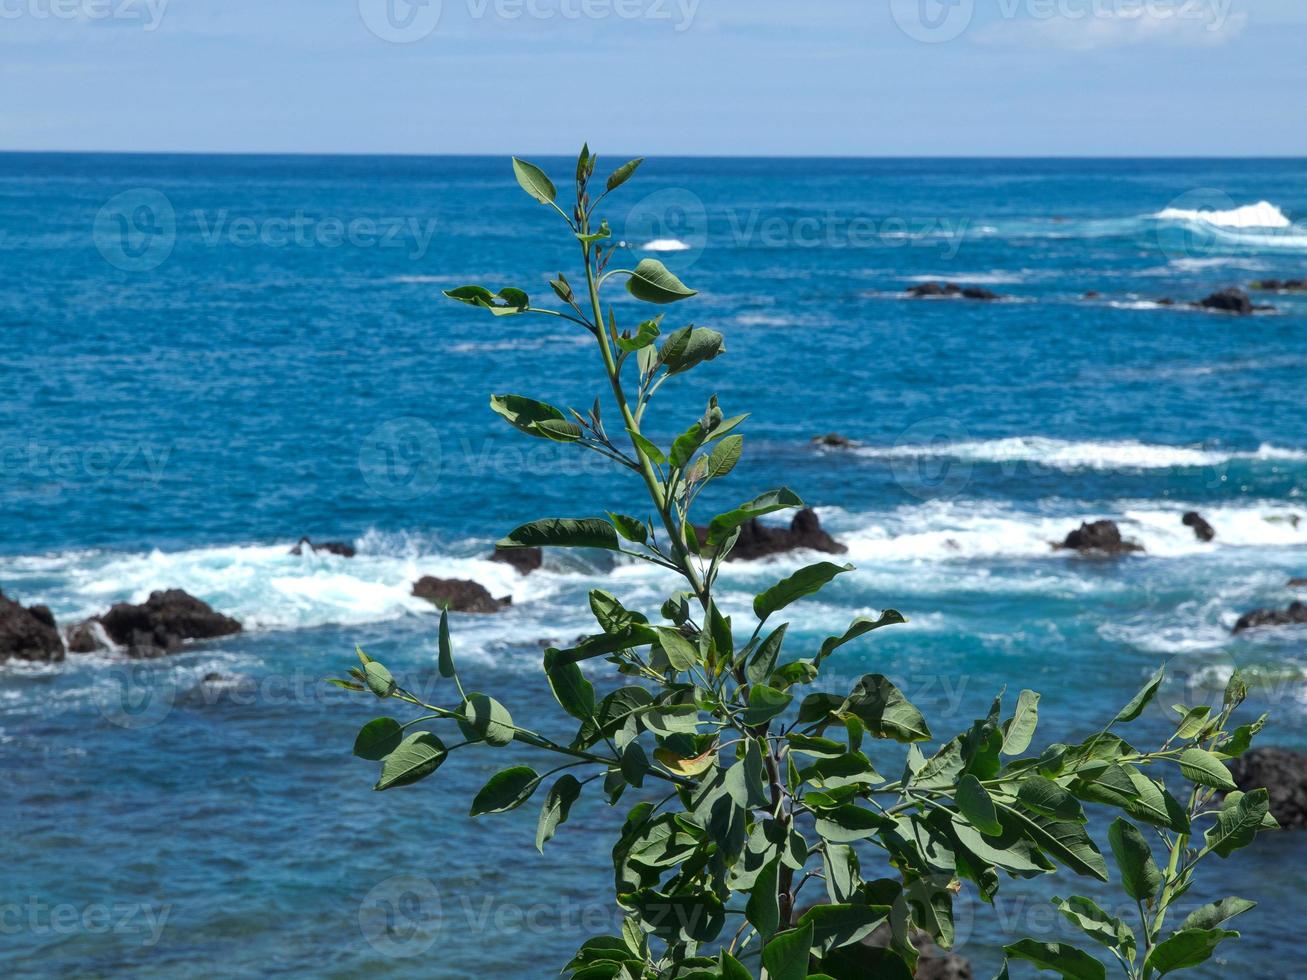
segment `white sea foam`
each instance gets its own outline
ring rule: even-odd
[[[1218,227],[1237,229],[1283,229],[1291,227],[1291,221],[1278,207],[1266,200],[1255,204],[1222,211],[1214,210],[1194,210],[1178,208],[1168,208],[1153,216],[1160,220],[1187,221],[1200,222]]]
[[[888,447],[859,447],[853,451],[864,456],[889,459],[950,458],[974,462],[1009,463],[1028,463],[1060,470],[1079,470],[1150,469],[1215,466],[1239,460],[1307,461],[1307,451],[1264,445],[1254,452],[1237,452],[1182,446],[1148,444],[1132,440],[1112,441],[1072,441],[1036,436],[1019,436],[992,440],[971,440],[929,445],[907,444]]]
[[[677,252],[690,250],[694,247],[690,244],[678,239],[655,239],[641,246],[642,250],[656,252]]]

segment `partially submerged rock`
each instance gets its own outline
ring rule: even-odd
[[[1196,537],[1202,542],[1211,542],[1216,536],[1215,529],[1199,513],[1191,511],[1185,514],[1182,519],[1183,524],[1193,529]]]
[[[1274,311],[1275,307],[1268,305],[1255,305],[1246,292],[1237,288],[1230,288],[1212,294],[1207,297],[1192,304],[1193,306],[1218,312],[1224,312],[1239,315],[1249,315],[1255,312]]]
[[[1307,755],[1283,749],[1269,747],[1254,749],[1234,760],[1230,766],[1233,779],[1241,791],[1248,792],[1263,788],[1268,790],[1270,798],[1270,812],[1284,829],[1302,829],[1307,827]]]
[[[106,635],[116,644],[127,648],[128,656],[139,658],[155,657],[179,649],[185,640],[214,638],[239,633],[243,628],[238,621],[216,612],[206,603],[180,589],[152,592],[144,604],[117,603],[98,620]]]
[[[1287,584],[1287,588],[1307,588],[1307,578],[1293,578]]]
[[[527,575],[541,568],[543,563],[543,552],[541,548],[516,548],[508,549],[496,547],[490,559],[492,561],[507,564],[523,575]]]
[[[324,552],[347,558],[353,558],[356,554],[356,549],[348,543],[336,541],[314,542],[307,536],[301,538],[297,544],[291,549],[290,554],[297,556],[304,554],[306,548],[309,553]]]
[[[851,448],[855,446],[855,442],[839,433],[832,432],[826,434],[813,437],[812,442],[821,446],[831,448]]]
[[[947,297],[960,298],[981,301],[992,301],[1001,299],[1001,295],[980,287],[964,287],[954,283],[927,282],[922,284],[910,287],[906,290],[907,294],[916,298],[943,298]]]
[[[12,659],[34,662],[56,662],[64,659],[64,647],[53,616],[47,607],[39,605],[26,608],[0,593],[0,663]]]
[[[1276,292],[1302,292],[1307,291],[1307,278],[1282,280],[1273,278],[1252,282],[1251,287],[1254,291]]]
[[[1234,628],[1235,633],[1256,628],[1307,624],[1307,604],[1295,600],[1286,610],[1268,609],[1260,609],[1249,612],[1240,617]]]
[[[425,575],[412,586],[412,595],[429,601],[439,608],[452,611],[487,614],[498,612],[512,602],[510,597],[495,599],[484,586],[470,580],[448,579]]]
[[[755,519],[742,526],[740,536],[727,560],[752,560],[802,549],[812,550],[832,554],[843,554],[848,550],[822,528],[817,514],[810,507],[796,513],[789,528],[764,524]],[[698,529],[700,539],[707,537],[705,529]]]
[[[92,619],[79,624],[68,627],[65,633],[65,639],[68,652],[76,654],[92,653],[97,651],[111,649],[112,641],[108,636],[102,624],[98,620]]]
[[[1090,523],[1082,523],[1078,529],[1069,533],[1063,542],[1055,547],[1059,549],[1074,550],[1083,554],[1117,555],[1141,552],[1145,549],[1138,543],[1124,539],[1116,523],[1109,520],[1102,520]]]

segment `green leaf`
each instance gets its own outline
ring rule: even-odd
[[[721,901],[710,892],[695,893],[665,894],[648,889],[626,899],[624,903],[636,909],[645,923],[657,938],[670,942],[692,940],[698,942],[712,942],[724,926],[725,914]]]
[[[492,777],[475,797],[469,814],[473,817],[484,814],[510,811],[520,806],[528,800],[540,783],[540,778],[534,770],[526,766],[517,766],[503,770]]]
[[[668,458],[658,447],[642,434],[628,428],[627,431],[633,442],[644,455],[653,463],[661,465],[668,463]]]
[[[743,436],[737,435],[732,435],[725,438],[713,449],[708,458],[705,473],[705,479],[718,479],[726,476],[733,470],[741,458],[743,445]]]
[[[1017,756],[1025,752],[1030,745],[1037,726],[1040,694],[1029,690],[1022,690],[1014,716],[1004,726],[1004,739],[1001,750],[1004,755]]]
[[[383,665],[376,661],[369,661],[364,668],[368,688],[380,699],[388,698],[395,690],[397,685],[392,675]]]
[[[888,738],[903,743],[929,741],[932,736],[922,713],[883,675],[869,674],[860,679],[853,691],[838,710],[840,714],[852,714],[861,722],[867,731],[877,738]]]
[[[660,356],[661,363],[667,368],[670,375],[680,374],[690,370],[700,364],[714,359],[726,351],[724,336],[719,332],[708,328],[686,327],[670,336],[664,346]],[[680,338],[684,332],[684,339]]]
[[[519,527],[496,544],[501,548],[554,547],[579,548],[594,548],[610,550],[621,550],[615,528],[605,520],[597,518],[575,519],[559,519],[555,518],[532,522]]]
[[[659,643],[672,666],[679,671],[688,670],[700,661],[700,651],[698,645],[687,638],[677,629],[665,627],[656,627]]]
[[[1209,960],[1219,944],[1227,938],[1237,938],[1240,933],[1217,929],[1203,930],[1181,930],[1154,948],[1147,958],[1145,965],[1163,976],[1179,970],[1193,968]]]
[[[1056,897],[1052,901],[1066,919],[1092,939],[1110,948],[1122,947],[1133,951],[1137,946],[1137,940],[1132,930],[1120,919],[1110,915],[1089,898],[1074,896],[1066,901]]]
[[[1195,747],[1186,750],[1181,756],[1179,764],[1182,775],[1187,779],[1199,785],[1222,790],[1232,791],[1238,788],[1229,770],[1221,760],[1206,750]]]
[[[1200,733],[1207,725],[1212,710],[1210,706],[1204,706],[1185,711],[1184,716],[1177,730],[1177,737],[1183,741],[1190,740]]]
[[[480,693],[468,694],[460,709],[466,720],[459,719],[459,726],[465,737],[470,740],[483,739],[489,746],[502,747],[512,742],[515,733],[511,716],[507,709],[495,699]]]
[[[448,610],[442,608],[439,627],[439,647],[438,670],[441,677],[448,678],[453,678],[456,673],[453,661],[451,640],[448,622]]]
[[[754,601],[754,611],[759,620],[764,621],[773,614],[801,598],[814,594],[820,590],[837,576],[853,569],[853,565],[822,562],[801,569],[757,596]]]
[[[869,838],[880,831],[894,827],[893,821],[871,810],[854,805],[849,804],[833,809],[820,812],[815,819],[815,831],[825,840],[835,843],[848,843]]]
[[[595,709],[595,694],[593,686],[584,676],[576,662],[562,661],[563,651],[551,648],[545,652],[544,667],[548,681],[558,703],[569,715],[583,721],[590,721]]]
[[[788,624],[784,624],[769,634],[751,657],[746,667],[746,677],[751,684],[764,684],[774,671],[782,647]]]
[[[1032,939],[1026,939],[1004,948],[1009,957],[1031,963],[1043,970],[1058,973],[1066,980],[1105,980],[1106,968],[1096,959],[1078,948],[1062,943],[1042,943]]]
[[[801,498],[791,490],[784,488],[768,492],[733,510],[714,517],[708,526],[708,544],[713,547],[720,546],[735,529],[758,517],[786,509],[802,508],[804,504]]]
[[[780,924],[777,885],[780,863],[780,859],[778,855],[765,865],[751,890],[746,908],[746,918],[755,928],[764,942],[775,933]]]
[[[810,919],[806,924],[777,936],[767,943],[763,950],[762,959],[769,980],[806,980],[814,929],[813,923]]]
[[[1024,806],[1037,813],[1055,820],[1085,822],[1086,818],[1082,806],[1067,790],[1043,776],[1032,775],[1024,778],[1018,790],[1017,799]]]
[[[495,293],[482,286],[470,285],[444,291],[444,296],[469,305],[490,310],[495,316],[506,316],[524,313],[531,306],[528,294],[519,288],[506,287]]]
[[[876,621],[866,617],[856,618],[842,636],[831,636],[824,641],[816,658],[816,664],[819,665],[838,648],[867,633],[886,626],[907,623],[906,618],[896,610],[886,609]]]
[[[983,834],[995,836],[1003,832],[994,804],[989,794],[974,775],[965,774],[958,783],[955,801],[962,815]]]
[[[507,394],[491,395],[490,407],[518,430],[533,437],[542,438],[557,442],[577,442],[581,437],[581,428],[567,420],[563,412],[555,406],[519,395]]]
[[[1109,842],[1121,874],[1123,888],[1129,896],[1137,901],[1151,902],[1161,887],[1164,879],[1155,861],[1150,847],[1137,828],[1122,818],[1117,818],[1109,828]]]
[[[749,695],[749,704],[743,715],[744,723],[749,727],[762,725],[784,712],[793,701],[793,695],[775,689],[766,685],[756,685],[751,688]]]
[[[1216,823],[1207,830],[1205,837],[1207,846],[1220,857],[1227,858],[1236,850],[1251,844],[1269,812],[1269,795],[1267,790],[1260,789],[1253,792],[1240,795],[1230,794],[1216,818]]]
[[[380,761],[395,750],[401,743],[403,736],[402,726],[392,718],[383,717],[375,719],[364,726],[359,732],[354,745],[353,751],[356,756],[369,761]]]
[[[643,349],[653,344],[660,334],[660,327],[661,315],[659,317],[641,322],[636,329],[634,336],[619,336],[616,340],[618,347],[625,352],[632,353]]]
[[[813,928],[812,951],[825,954],[835,949],[858,943],[888,919],[890,911],[889,905],[841,904],[837,905],[817,905],[805,912],[799,920],[799,925],[811,924]]]
[[[550,204],[555,201],[557,194],[555,186],[540,168],[526,161],[513,157],[512,162],[515,177],[522,188],[533,198],[543,204]]]
[[[606,186],[608,192],[612,192],[631,178],[646,158],[641,157],[632,160],[624,164],[616,170],[608,177]]]
[[[1080,874],[1106,882],[1108,875],[1105,861],[1082,825],[1074,822],[1054,821],[1044,817],[1028,813],[996,801],[1001,819],[1013,821],[1023,834],[1045,853]]]
[[[572,805],[580,795],[582,784],[571,774],[562,775],[548,793],[539,818],[536,835],[536,847],[543,854],[544,844],[553,838],[559,826],[565,822],[568,817]]]
[[[1158,669],[1142,689],[1116,717],[1115,722],[1120,723],[1128,723],[1136,720],[1153,700],[1165,676],[1165,667]]]
[[[636,267],[627,282],[627,290],[639,300],[656,304],[668,304],[697,295],[697,291],[688,288],[657,259],[644,259]]]
[[[428,776],[438,768],[447,756],[445,746],[435,735],[428,732],[420,732],[409,736],[392,752],[384,758],[381,776],[374,789],[380,791],[412,784]]]
[[[647,541],[648,529],[641,521],[629,516],[611,512],[607,515],[620,536],[626,540],[639,544],[643,544]]]
[[[1204,906],[1189,915],[1181,926],[1181,931],[1192,930],[1206,930],[1215,929],[1223,925],[1228,921],[1256,907],[1256,903],[1236,897],[1231,897]]]

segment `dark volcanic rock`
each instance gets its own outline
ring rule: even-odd
[[[291,549],[290,554],[298,556],[303,554],[306,547],[310,553],[317,552],[325,552],[347,558],[353,558],[356,554],[356,549],[348,543],[335,541],[320,542],[316,543],[307,537],[302,537],[298,543]]]
[[[1307,625],[1307,604],[1295,600],[1286,610],[1262,609],[1247,613],[1240,617],[1233,629],[1237,633],[1250,629],[1272,626]]]
[[[1278,748],[1261,748],[1252,750],[1231,762],[1231,774],[1240,790],[1247,792],[1263,788],[1268,789],[1270,800],[1270,812],[1284,829],[1301,829],[1307,826],[1307,755]]]
[[[1214,529],[1198,512],[1187,512],[1182,519],[1183,524],[1193,529],[1196,537],[1203,542],[1210,542],[1214,539],[1216,534]]]
[[[1307,587],[1307,578],[1293,578],[1287,584],[1287,588],[1302,588]]]
[[[64,646],[49,609],[43,606],[35,606],[28,609],[0,593],[0,663],[10,659],[39,662],[54,662],[64,660]]]
[[[1270,279],[1256,281],[1251,284],[1251,288],[1256,291],[1277,292],[1298,292],[1307,291],[1307,278],[1303,279],[1289,280]]]
[[[821,446],[831,448],[850,448],[856,445],[854,441],[846,437],[839,433],[833,432],[813,437],[812,442]]]
[[[1241,315],[1249,315],[1255,312],[1274,309],[1272,307],[1254,305],[1247,293],[1237,288],[1230,288],[1213,294],[1193,304],[1195,306],[1210,310]]]
[[[503,563],[511,566],[523,576],[541,568],[543,561],[543,552],[541,548],[521,548],[505,549],[496,547],[490,559],[491,561]]]
[[[795,515],[789,528],[766,525],[755,519],[742,526],[738,541],[728,556],[728,560],[752,560],[795,550],[806,549],[832,554],[843,554],[848,550],[822,528],[815,512],[810,509],[803,509]],[[697,528],[701,540],[706,538],[706,529]]]
[[[445,579],[425,575],[413,585],[412,594],[428,601],[440,608],[453,611],[475,613],[495,613],[510,603],[510,599],[495,599],[484,586],[469,580]]]
[[[1098,290],[1090,290],[1083,294],[1083,299],[1099,299],[1102,295]]]
[[[102,627],[97,620],[89,620],[67,628],[65,637],[67,648],[70,653],[90,653],[110,647]]]
[[[1071,532],[1057,548],[1073,550],[1083,553],[1115,555],[1144,551],[1142,546],[1134,542],[1123,539],[1116,523],[1107,519],[1092,523],[1083,523],[1079,529]]]
[[[937,282],[929,282],[910,287],[906,290],[907,294],[916,298],[960,297],[967,299],[983,301],[991,301],[1001,299],[1000,295],[986,289],[978,287],[963,287],[951,282],[942,284]]]
[[[138,605],[123,603],[116,604],[98,620],[109,637],[116,644],[127,647],[129,656],[152,657],[178,649],[184,640],[213,638],[239,633],[242,628],[239,622],[214,611],[208,604],[179,589],[153,592],[145,603]]]
[[[887,952],[891,937],[888,925],[882,925],[859,944],[847,947],[835,954],[839,975],[859,975],[869,977],[903,975],[903,966],[896,956]],[[927,933],[914,929],[910,939],[920,954],[916,975],[917,980],[972,980],[974,975],[969,962],[957,955],[941,951]]]

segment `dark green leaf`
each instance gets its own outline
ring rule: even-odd
[[[762,958],[769,980],[806,980],[814,930],[813,922],[809,920],[806,924],[775,937],[764,947]]]
[[[1238,788],[1225,764],[1211,753],[1201,748],[1194,747],[1184,751],[1179,761],[1180,770],[1185,778],[1202,786],[1228,791],[1232,791]]]
[[[491,395],[490,408],[520,431],[531,436],[558,442],[575,442],[581,438],[581,428],[567,420],[563,412],[555,406],[519,395],[507,394]]]
[[[482,814],[504,812],[517,808],[529,799],[539,784],[540,778],[532,768],[525,766],[516,766],[504,770],[493,776],[476,796],[471,807],[470,815],[474,817]]]
[[[1004,831],[993,802],[989,794],[974,775],[966,774],[959,781],[955,798],[958,807],[964,817],[984,835],[999,835]]]
[[[1022,960],[1036,965],[1039,969],[1058,973],[1066,980],[1105,980],[1106,970],[1102,964],[1087,953],[1075,947],[1061,943],[1043,943],[1030,939],[1026,939],[1004,948],[1010,958]]]
[[[865,617],[856,618],[843,635],[829,637],[824,641],[816,659],[818,666],[837,649],[849,642],[869,632],[886,626],[905,623],[908,621],[898,611],[890,609],[882,612],[881,616],[875,620]]]
[[[514,736],[514,728],[511,716],[507,709],[495,699],[480,693],[473,693],[468,695],[461,707],[461,713],[465,716],[465,720],[460,720],[459,725],[465,737],[471,740],[481,739],[490,746],[501,747],[512,743]]]
[[[521,290],[513,287],[506,287],[495,293],[482,286],[471,285],[444,291],[444,296],[469,305],[490,310],[495,316],[507,316],[520,314],[526,311],[530,304],[528,294]]]
[[[780,922],[777,887],[780,860],[778,856],[765,865],[751,890],[746,908],[746,917],[755,928],[764,943],[776,932]]]
[[[1030,745],[1037,726],[1040,694],[1029,690],[1022,690],[1014,716],[1007,723],[1004,728],[1004,738],[1001,751],[1004,755],[1017,756],[1025,752]]]
[[[814,594],[819,591],[838,575],[852,570],[852,565],[839,565],[828,562],[821,562],[801,569],[757,596],[754,601],[755,616],[764,621],[771,615],[801,598]]]
[[[679,671],[688,670],[700,661],[700,651],[698,645],[687,638],[678,630],[665,627],[656,627],[659,643],[672,666]]]
[[[594,712],[595,694],[593,686],[585,677],[575,662],[560,661],[564,652],[549,648],[545,654],[544,667],[550,686],[558,703],[570,715],[582,721],[588,721]]]
[[[608,177],[606,186],[608,192],[615,190],[631,178],[643,162],[645,158],[641,157],[632,160],[624,164],[616,170]]]
[[[356,756],[369,761],[379,761],[394,751],[402,743],[403,731],[401,725],[393,719],[384,717],[372,720],[362,728],[356,738],[353,751]]]
[[[1109,842],[1121,874],[1123,888],[1129,896],[1137,901],[1151,902],[1161,887],[1164,879],[1155,861],[1150,847],[1137,828],[1122,818],[1117,818],[1109,829]]]
[[[1179,970],[1193,968],[1209,960],[1219,944],[1227,938],[1237,938],[1240,933],[1217,929],[1203,930],[1181,930],[1154,948],[1146,960],[1146,966],[1163,976]]]
[[[1082,806],[1068,791],[1056,783],[1042,776],[1032,775],[1023,779],[1018,790],[1017,799],[1024,806],[1037,813],[1055,820],[1062,820],[1084,822],[1086,818]]]
[[[659,261],[654,259],[644,259],[639,263],[627,282],[627,290],[639,300],[656,304],[668,304],[697,295],[697,291],[691,289],[686,286]]]
[[[420,732],[409,736],[392,752],[384,759],[381,776],[374,789],[380,791],[415,783],[429,775],[437,769],[447,756],[445,745],[434,735],[427,732]]]
[[[453,678],[456,672],[453,661],[451,640],[448,622],[448,609],[442,609],[439,627],[439,647],[438,670],[441,677],[448,678]]]
[[[749,705],[743,716],[744,723],[749,726],[763,725],[786,710],[793,700],[793,696],[765,685],[756,685],[751,688],[749,695]]]
[[[1159,668],[1142,689],[1117,716],[1116,722],[1126,723],[1135,721],[1153,700],[1165,676],[1165,668]]]
[[[621,550],[616,532],[612,525],[605,520],[597,518],[575,519],[554,519],[536,521],[520,526],[499,542],[497,547],[506,548],[548,547],[587,548]]]
[[[396,683],[392,675],[383,665],[376,661],[369,661],[364,668],[367,686],[377,697],[383,699],[388,697],[396,690]]]
[[[1269,795],[1267,790],[1262,789],[1246,794],[1230,794],[1218,814],[1215,825],[1208,828],[1205,837],[1207,846],[1222,858],[1228,858],[1234,851],[1252,843],[1269,812]]]
[[[571,774],[562,775],[548,793],[539,818],[536,835],[536,847],[543,853],[544,845],[554,837],[558,827],[566,821],[572,805],[581,794],[581,783]]]
[[[513,157],[512,162],[514,173],[519,184],[529,195],[542,204],[549,204],[555,201],[557,194],[555,186],[540,168],[526,161]]]
[[[708,530],[708,545],[715,547],[719,546],[735,528],[739,527],[758,517],[782,510],[803,507],[803,500],[786,487],[766,493],[735,509],[717,516],[710,522]]]
[[[841,714],[851,714],[858,718],[868,732],[878,738],[889,738],[902,743],[930,741],[931,733],[921,712],[883,675],[871,674],[862,678],[839,710]]]
[[[1257,903],[1233,897],[1203,906],[1188,916],[1181,926],[1181,931],[1190,930],[1206,930],[1215,929],[1223,925],[1228,921],[1256,907]]]
[[[642,522],[626,515],[610,512],[608,516],[619,535],[626,540],[639,544],[646,543],[648,536],[648,529]]]

